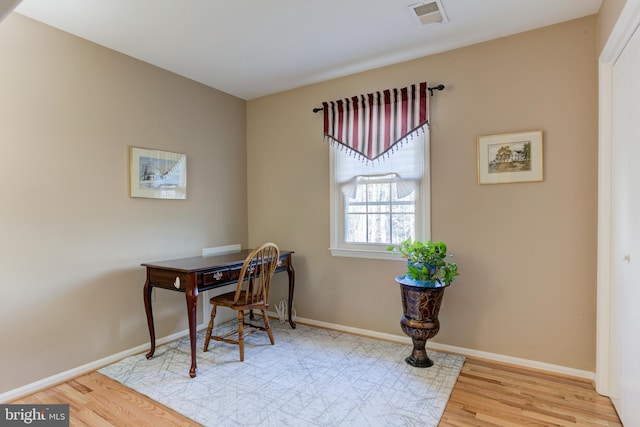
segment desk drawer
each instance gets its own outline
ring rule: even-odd
[[[203,286],[222,285],[226,283],[232,283],[237,281],[239,276],[240,271],[240,267],[234,268],[216,269],[217,270],[207,272],[203,274]]]
[[[288,268],[290,263],[290,257],[288,256],[281,256],[279,259],[279,261],[276,269],[279,270]]]
[[[203,284],[206,286],[220,284],[230,281],[230,269],[219,269],[217,270],[208,272],[203,274]]]
[[[187,273],[177,273],[173,271],[163,270],[151,270],[149,273],[149,278],[150,282],[153,286],[167,289],[185,291],[187,283]]]

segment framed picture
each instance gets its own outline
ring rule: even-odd
[[[542,131],[529,131],[527,132],[513,133],[479,136],[477,143],[478,165],[478,184],[490,184],[543,181],[543,162]]]
[[[187,169],[186,160],[186,155],[182,154],[164,151],[130,147],[130,197],[137,197],[167,199],[186,199],[186,173]]]

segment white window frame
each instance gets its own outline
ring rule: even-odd
[[[330,234],[330,253],[335,256],[376,259],[398,260],[399,256],[386,250],[388,245],[362,244],[347,243],[344,239],[345,217],[345,196],[340,185],[336,183],[336,147],[330,146]],[[424,168],[423,176],[418,185],[418,192],[416,196],[415,209],[416,221],[415,240],[428,241],[431,233],[430,226],[430,148],[428,130],[426,130],[423,140],[424,144],[423,154]]]

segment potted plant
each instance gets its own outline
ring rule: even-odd
[[[438,333],[440,325],[438,315],[445,288],[459,275],[457,263],[447,261],[447,257],[453,256],[447,254],[447,246],[442,242],[434,242],[428,241],[424,243],[410,238],[395,246],[390,246],[386,249],[407,258],[407,270],[405,274],[395,278],[396,282],[400,284],[403,310],[403,315],[400,322],[403,332],[411,338],[413,343],[413,351],[405,360],[409,365],[417,367],[429,367],[433,365],[433,361],[428,358],[425,348],[427,340],[434,337]]]
[[[407,259],[407,273],[403,276],[399,276],[399,280],[406,281],[410,284],[415,282],[415,286],[444,287],[449,285],[459,273],[456,262],[447,262],[447,246],[442,242],[434,242],[428,241],[424,243],[410,238],[400,243],[398,246],[389,246],[387,250],[400,254],[402,257]]]

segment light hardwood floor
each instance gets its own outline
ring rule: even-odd
[[[564,376],[471,358],[467,358],[439,425],[446,426],[622,426],[610,399],[596,393],[590,380]]]
[[[609,399],[598,395],[589,381],[537,371],[467,357],[439,426],[622,426]],[[199,425],[166,407],[96,372],[93,372],[10,403],[38,404],[69,403],[71,425],[97,427],[105,426],[129,427],[196,426]]]

